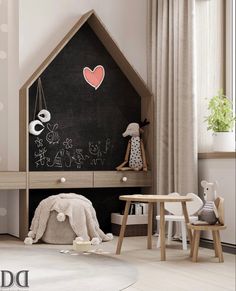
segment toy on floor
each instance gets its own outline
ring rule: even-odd
[[[201,180],[201,185],[204,189],[204,204],[202,208],[198,213],[199,219],[200,220],[193,224],[210,224],[212,225],[217,223],[219,218],[219,216],[217,208],[215,203],[217,195],[218,184],[217,182],[211,183],[204,180],[202,182]]]
[[[101,240],[100,242],[99,238],[95,237],[90,241],[91,240],[85,240],[81,237],[76,237],[74,241],[73,239],[73,249],[78,252],[86,252],[90,250],[93,245],[97,245],[100,244]]]
[[[131,138],[128,143],[125,156],[125,159],[123,163],[119,165],[116,169],[121,171],[128,170],[133,170],[138,171],[140,170],[147,171],[147,165],[145,151],[142,139],[140,139],[140,135],[143,131],[143,127],[149,124],[149,123],[146,118],[140,125],[137,123],[131,123],[127,126],[126,130],[123,134],[123,137],[130,136],[131,136]],[[125,167],[125,166],[128,162],[129,163],[129,167]]]

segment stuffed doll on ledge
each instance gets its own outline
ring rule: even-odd
[[[143,133],[143,127],[147,126],[149,123],[146,118],[144,121],[139,124],[140,123],[130,123],[127,127],[125,131],[122,135],[125,137],[129,136],[131,137],[128,143],[125,156],[124,162],[123,162],[117,167],[115,168],[119,171],[123,171],[130,170],[141,171],[139,170],[147,171],[147,165],[145,151],[143,141],[140,137],[140,134]],[[124,166],[128,163],[128,167]]]

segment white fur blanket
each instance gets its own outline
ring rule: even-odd
[[[77,236],[82,238],[87,241],[94,238],[98,238],[100,242],[103,241],[108,241],[112,239],[112,234],[106,234],[100,229],[95,210],[92,205],[91,201],[81,195],[70,193],[66,194],[62,193],[63,194],[54,195],[42,200],[35,211],[34,217],[32,221],[29,234],[28,233],[29,238],[32,238],[32,243],[36,243],[40,239],[41,239],[46,229],[48,220],[50,215],[50,212],[54,210],[58,212],[59,216],[64,220],[63,216],[68,216],[70,224],[73,230]]]

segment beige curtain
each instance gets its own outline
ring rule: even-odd
[[[196,116],[195,76],[194,71],[195,67],[194,40],[194,0],[149,0],[149,27],[150,31],[149,48],[149,84],[155,96],[155,140],[156,144],[155,149],[156,181],[156,194],[167,194],[174,191],[184,194],[191,192],[197,193],[197,147]]]

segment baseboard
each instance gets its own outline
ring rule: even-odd
[[[0,239],[4,236],[11,237],[9,238],[19,239],[19,237],[13,235],[8,233],[0,233]]]
[[[222,247],[223,251],[224,252],[232,254],[234,254],[235,256],[236,252],[236,245],[226,243],[222,243]],[[200,246],[205,248],[214,249],[213,242],[212,240],[206,239],[201,238],[200,242]]]

